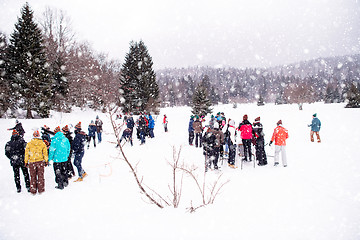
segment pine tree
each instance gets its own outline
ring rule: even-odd
[[[131,111],[136,113],[144,111],[150,111],[157,112],[159,104],[158,100],[159,96],[159,88],[156,79],[155,71],[152,68],[153,62],[143,41],[130,43],[130,50],[125,58],[125,62],[122,67],[120,80],[121,86],[121,91],[123,99],[122,102],[123,110],[127,112]]]
[[[192,109],[192,113],[199,116],[206,116],[207,114],[212,112],[212,109],[209,107],[212,105],[210,100],[208,96],[208,92],[206,88],[203,84],[203,82],[200,82],[196,88],[195,92],[193,96]]]
[[[348,105],[347,103],[346,108],[360,108],[360,84],[357,85],[357,86],[353,83],[351,86],[349,91],[347,95]]]
[[[11,35],[9,48],[7,56],[8,61],[7,68],[9,75],[12,96],[11,97],[21,105],[18,107],[25,109],[27,112],[26,118],[33,118],[32,111],[36,111],[40,117],[48,117],[51,105],[50,103],[51,91],[50,93],[51,81],[47,69],[47,65],[45,51],[43,44],[43,38],[40,29],[33,19],[33,12],[27,2],[21,10],[21,16],[15,26],[15,30]]]
[[[7,43],[5,34],[4,34],[0,32],[0,117],[2,117],[9,108],[10,107],[9,94],[9,86],[6,71],[6,64],[7,60],[6,59]]]
[[[63,59],[62,55],[58,55],[55,61],[52,66],[51,73],[53,81],[53,83],[51,89],[51,97],[52,103],[55,109],[59,110],[57,111],[67,110],[68,108],[67,104],[68,102],[66,98],[68,96],[69,90],[69,85],[67,79],[68,74],[66,70],[65,63],[64,59]]]

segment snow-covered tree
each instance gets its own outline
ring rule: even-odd
[[[43,42],[43,37],[40,29],[33,19],[33,12],[27,2],[21,10],[21,16],[15,26],[15,30],[11,35],[7,55],[7,69],[9,74],[11,93],[11,97],[19,103],[19,107],[24,109],[27,111],[26,118],[33,118],[32,111],[36,111],[41,117],[48,117],[51,105],[50,96],[51,98],[51,92],[50,90],[52,82],[47,71],[48,64],[46,60],[45,49]]]
[[[192,113],[199,116],[206,116],[207,114],[212,112],[211,105],[212,105],[208,95],[208,91],[206,87],[203,85],[203,81],[197,85],[195,92],[193,96],[192,109]]]
[[[7,111],[10,106],[9,95],[9,88],[6,70],[6,59],[7,43],[5,34],[4,34],[0,32],[0,117],[2,117],[6,111]]]
[[[122,67],[120,80],[122,97],[122,107],[125,112],[134,112],[151,111],[156,112],[159,105],[158,99],[159,97],[159,88],[156,79],[155,71],[152,68],[153,62],[143,41],[138,42],[130,42],[130,49],[128,54],[126,54],[125,61]]]
[[[360,84],[357,84],[357,85],[353,83],[351,86],[349,91],[347,95],[348,105],[347,103],[346,108],[360,108],[360,92],[359,87],[360,89]]]

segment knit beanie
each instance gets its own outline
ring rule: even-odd
[[[243,120],[248,120],[248,115],[246,113],[243,117]]]
[[[62,130],[64,132],[69,132],[69,130],[68,125],[67,125],[63,127]]]
[[[38,130],[35,130],[33,134],[33,135],[35,138],[39,138],[40,136],[40,134]]]
[[[277,125],[282,125],[282,120],[279,120],[277,123]]]
[[[316,112],[314,115],[313,113],[313,117],[317,117],[317,116]]]
[[[12,133],[12,135],[19,135],[19,133],[14,129]]]
[[[81,130],[81,122],[79,122],[79,123],[75,125],[75,129],[77,130]]]
[[[260,121],[260,117],[257,117],[255,120],[255,122],[259,122]]]
[[[60,127],[58,125],[54,130],[54,132],[55,134],[60,131]]]

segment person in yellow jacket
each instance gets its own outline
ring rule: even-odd
[[[26,145],[25,154],[25,166],[29,168],[30,174],[30,192],[35,195],[38,191],[39,194],[45,191],[44,167],[48,165],[48,154],[47,147],[43,140],[40,138],[40,134],[37,129],[33,134],[33,139]]]

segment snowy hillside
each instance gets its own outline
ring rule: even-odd
[[[246,163],[243,169],[230,169],[227,164],[221,165],[221,173],[210,171],[205,175],[209,184],[223,172],[222,181],[231,180],[224,187],[213,204],[199,209],[194,213],[188,213],[186,209],[192,205],[197,206],[201,204],[201,196],[190,178],[185,174],[181,201],[178,209],[168,207],[161,209],[148,203],[147,199],[141,195],[133,177],[114,144],[115,138],[107,115],[89,110],[85,111],[76,110],[70,114],[54,113],[51,119],[20,120],[26,132],[25,139],[28,143],[32,136],[32,129],[46,124],[53,129],[57,126],[74,125],[81,120],[83,129],[98,115],[104,122],[103,142],[95,148],[91,147],[84,153],[83,166],[88,175],[83,182],[74,182],[74,177],[64,190],[55,189],[55,179],[52,166],[45,168],[45,193],[33,196],[25,190],[17,194],[12,169],[4,153],[4,147],[12,133],[6,129],[15,126],[15,119],[0,119],[0,144],[3,148],[0,161],[0,240],[25,240],[115,239],[266,239],[287,240],[291,239],[308,240],[360,240],[360,164],[358,150],[360,143],[360,111],[356,109],[345,109],[343,104],[330,104],[317,103],[304,106],[304,111],[299,111],[297,105],[284,105],[276,106],[272,104],[259,107],[254,104],[240,105],[235,109],[230,105],[215,106],[213,113],[224,112],[226,117],[234,119],[238,125],[244,114],[248,114],[251,122],[259,115],[264,126],[266,143],[268,143],[278,120],[282,119],[283,125],[289,132],[287,147],[288,167],[273,166],[273,158],[269,157],[267,166],[253,168],[252,163]],[[137,165],[138,173],[147,185],[163,196],[171,196],[168,187],[172,181],[171,168],[168,163],[172,161],[173,145],[178,149],[182,146],[181,159],[185,164],[198,166],[201,173],[204,168],[204,158],[200,149],[188,145],[188,123],[191,112],[189,107],[163,108],[156,121],[154,140],[146,138],[146,144],[142,146],[136,138],[132,148],[128,143],[123,148],[131,162]],[[322,143],[311,143],[308,126],[315,112],[322,122],[321,136]],[[168,115],[169,125],[169,132],[165,133],[161,123],[163,114]],[[274,148],[266,147],[267,154],[273,155]],[[24,190],[24,182],[21,173],[21,181]]]

